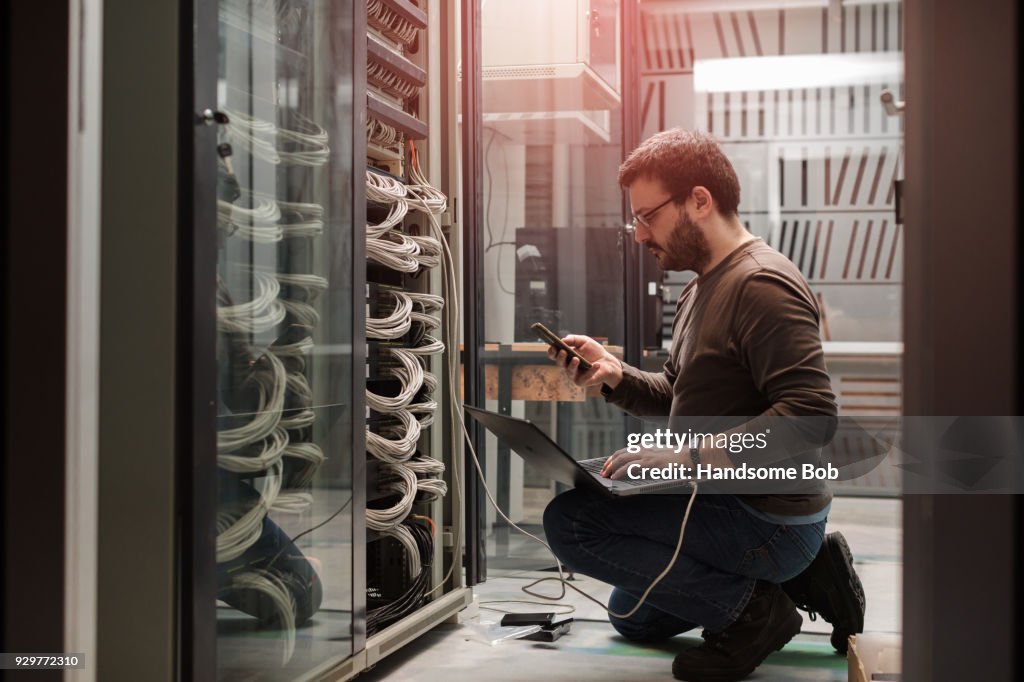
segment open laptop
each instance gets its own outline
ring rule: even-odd
[[[464,409],[473,417],[537,470],[556,481],[577,487],[589,489],[613,496],[620,497],[677,489],[680,494],[689,486],[689,482],[678,480],[634,480],[627,477],[618,480],[602,477],[600,473],[607,457],[576,461],[534,424],[528,420],[503,415],[467,405]]]

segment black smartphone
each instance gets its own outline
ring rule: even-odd
[[[550,345],[558,349],[566,352],[570,359],[576,357],[579,361],[581,371],[588,371],[592,368],[592,364],[581,356],[577,351],[563,342],[561,338],[541,323],[537,322],[530,326],[536,331],[541,338]]]
[[[550,626],[554,621],[556,613],[551,612],[547,613],[508,613],[503,616],[500,625],[503,626],[514,626],[533,625]]]

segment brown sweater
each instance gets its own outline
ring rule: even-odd
[[[777,417],[835,417],[837,408],[821,345],[818,306],[809,286],[793,263],[758,238],[737,248],[710,271],[690,282],[680,296],[674,321],[672,347],[662,372],[645,372],[624,364],[622,381],[608,396],[608,400],[637,416],[672,417],[743,417],[735,427],[755,434],[767,427],[813,420],[781,420]],[[799,494],[742,494],[744,502],[763,512],[797,517],[822,510],[832,497],[826,485],[822,482],[803,486]],[[817,462],[818,449],[830,436],[805,443]]]

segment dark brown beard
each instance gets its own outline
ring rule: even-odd
[[[668,242],[660,251],[665,255],[661,263],[663,269],[681,271],[691,270],[701,274],[711,260],[710,247],[702,231],[683,210],[680,215],[669,237]]]

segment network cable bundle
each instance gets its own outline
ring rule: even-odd
[[[421,94],[427,80],[427,73],[411,60],[420,53],[421,31],[427,28],[427,16],[415,0],[367,0],[367,149],[370,165],[387,170],[398,176],[404,175],[404,152],[406,140],[424,139],[428,132],[427,126],[417,115]]]
[[[420,446],[425,430],[433,424],[438,406],[435,396],[439,380],[429,369],[428,359],[446,351],[440,330],[445,298],[421,290],[427,279],[423,273],[440,266],[442,247],[436,236],[414,234],[402,224],[410,214],[423,211],[434,214],[444,211],[445,197],[428,186],[411,185],[381,171],[367,170],[368,223],[366,232],[368,287],[366,334],[368,341],[367,394],[367,452],[376,465],[376,476],[368,478],[367,527],[373,540],[368,551],[368,632],[376,631],[418,607],[427,593],[434,550],[433,519],[412,513],[416,504],[434,500],[447,493],[443,462],[425,455]]]
[[[219,600],[285,634],[282,666],[292,658],[297,629],[319,609],[323,594],[319,575],[278,523],[290,515],[308,514],[314,501],[312,481],[327,456],[316,438],[315,388],[312,356],[327,279],[315,272],[324,231],[326,172],[331,153],[327,130],[302,112],[301,98],[292,98],[287,105],[277,103],[277,80],[270,78],[263,82],[247,82],[248,91],[236,87],[227,79],[221,92],[227,121],[220,129],[217,216],[218,238],[218,427],[217,438],[218,498],[216,551]],[[280,40],[282,31],[303,32],[308,10],[298,5],[284,12],[282,3],[224,1],[222,9],[228,27],[258,38]]]
[[[367,5],[367,156],[366,189],[367,321],[367,509],[367,632],[373,634],[419,607],[438,586],[430,587],[438,533],[426,505],[447,493],[444,464],[430,453],[427,432],[437,416],[439,378],[431,370],[431,358],[444,354],[450,332],[442,330],[446,298],[430,291],[430,272],[442,267],[443,247],[440,233],[425,226],[446,210],[447,198],[427,183],[420,173],[413,140],[425,139],[429,128],[418,116],[427,75],[413,60],[419,55],[421,32],[428,25],[422,5],[404,0],[368,0]]]

